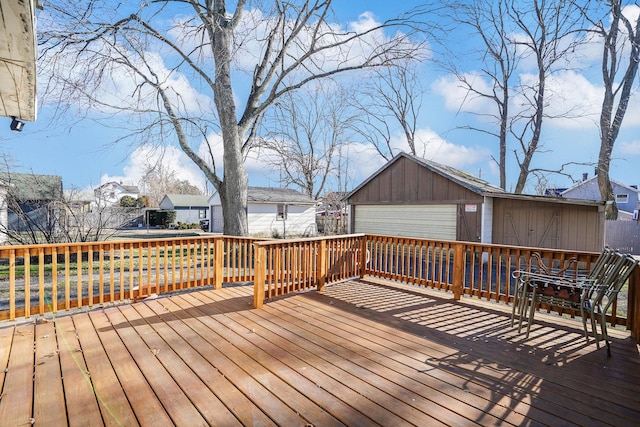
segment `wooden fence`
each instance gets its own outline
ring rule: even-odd
[[[620,250],[622,252],[638,255],[640,254],[640,223],[637,221],[611,220],[607,220],[605,223],[605,233],[606,243],[609,247]]]
[[[571,256],[579,259],[566,274],[586,274],[599,254],[594,253],[471,243],[368,235],[348,235],[333,237],[289,240],[261,240],[223,236],[206,236],[181,238],[84,243],[60,245],[11,246],[0,247],[0,261],[4,274],[0,279],[0,320],[10,320],[64,310],[134,300],[154,294],[168,293],[204,286],[221,287],[223,283],[254,282],[254,306],[258,308],[268,299],[311,289],[322,289],[327,284],[355,277],[372,276],[452,292],[457,300],[466,295],[502,303],[511,303],[517,284],[512,277],[513,271],[530,268],[532,252],[539,252],[549,267],[560,268]],[[629,281],[628,292],[622,293],[610,316],[611,323],[631,328],[633,337],[640,337],[640,273],[635,270]],[[576,312],[569,310],[565,313],[574,317]]]

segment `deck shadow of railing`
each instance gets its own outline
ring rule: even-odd
[[[358,315],[408,333],[428,339],[443,351],[438,354],[419,361],[428,366],[418,371],[438,378],[443,370],[462,380],[456,386],[487,399],[486,413],[505,417],[515,412],[552,424],[567,415],[566,421],[587,425],[595,419],[605,422],[609,421],[596,403],[602,393],[621,402],[629,401],[628,394],[620,390],[617,382],[608,381],[613,377],[624,378],[625,373],[616,371],[615,362],[608,359],[603,351],[596,351],[594,343],[587,344],[578,320],[575,326],[535,320],[546,333],[526,339],[511,326],[510,312],[503,310],[492,310],[484,303],[480,309],[472,301],[465,299],[457,301],[446,294],[440,295],[404,289],[404,285],[391,286],[364,279],[328,286],[322,294],[308,294],[317,301],[350,311],[357,310]],[[616,338],[614,346],[622,353],[617,357],[625,357],[632,340]],[[594,396],[580,391],[592,388],[598,383]],[[619,416],[623,419],[625,408],[621,408]],[[486,396],[486,390],[491,390],[491,396]]]
[[[413,325],[417,328],[427,329],[436,337],[448,342],[454,330],[464,330],[463,337],[468,342],[508,341],[522,347],[527,347],[528,352],[540,352],[548,343],[534,334],[528,341],[523,334],[517,334],[517,327],[511,327],[511,315],[510,310],[494,308],[486,303],[479,307],[470,299],[455,300],[452,295],[445,292],[426,292],[422,289],[411,289],[411,285],[396,284],[390,285],[365,278],[329,286],[318,298],[331,297],[343,303],[354,305],[358,309],[360,314],[366,317],[367,310],[389,317],[385,321],[400,329],[408,330],[408,325]],[[571,338],[562,339],[562,344],[555,344],[550,349],[559,350],[566,346],[582,349],[588,346],[582,331],[582,325],[579,321],[564,319],[570,322],[575,322],[575,325],[554,321],[553,315],[536,317],[535,331],[546,328],[555,332],[554,336],[549,338],[549,342],[556,341],[564,335]],[[455,315],[455,320],[447,317]]]
[[[174,309],[170,311],[155,313],[137,320],[113,324],[111,326],[116,329],[132,327],[149,324],[160,323],[168,323],[168,320],[176,318],[184,319],[189,318],[195,319],[215,315],[222,315],[244,311],[252,308],[253,299],[252,295],[232,297],[226,297],[219,300],[211,300],[211,298],[201,299],[201,292],[216,289],[212,286],[193,289],[189,289],[177,294],[197,302],[197,305],[190,306],[186,308]],[[156,302],[165,309],[167,304],[170,305],[174,303],[170,299],[160,298],[154,296],[143,300],[145,303]],[[237,285],[225,286],[222,287],[233,287]],[[245,282],[244,286],[248,286]]]

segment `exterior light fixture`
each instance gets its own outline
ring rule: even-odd
[[[12,120],[10,125],[10,129],[13,131],[20,132],[22,131],[24,126],[24,122],[20,120],[16,119],[16,117],[12,117]]]

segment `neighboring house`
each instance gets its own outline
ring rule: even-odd
[[[269,237],[312,236],[317,235],[316,226],[316,204],[314,200],[299,192],[291,189],[258,187],[248,187],[248,203],[247,207],[249,234],[252,236]],[[211,213],[210,232],[223,233],[223,219],[222,208],[219,196],[217,192],[209,199]]]
[[[111,181],[113,182],[108,182],[101,185],[94,190],[94,193],[96,201],[100,206],[109,206],[118,204],[123,196],[130,196],[136,199],[141,195],[137,186],[129,185]]]
[[[509,194],[485,181],[453,168],[401,152],[345,197],[350,207],[350,232],[364,233],[458,241],[465,241],[535,247],[557,248],[590,251],[600,251],[604,242],[604,204],[599,202],[550,197]]]
[[[6,226],[8,230],[17,231],[23,231],[29,229],[50,230],[56,223],[55,219],[59,214],[60,203],[63,199],[63,191],[62,180],[61,176],[14,173],[1,173],[0,178],[0,183],[6,190],[6,195],[3,199],[3,204],[6,208],[7,212]]]
[[[619,219],[629,220],[632,219],[634,211],[638,209],[639,205],[639,196],[637,187],[625,185],[611,179],[614,197],[619,211]],[[589,178],[584,173],[582,181],[561,192],[560,196],[566,198],[592,200],[600,201],[603,200],[600,193],[597,180],[597,174]]]
[[[176,217],[174,221],[189,224],[198,224],[209,219],[209,196],[199,195],[171,194],[166,194],[163,198],[158,207],[163,210],[172,210],[176,212]]]
[[[618,209],[618,220],[607,220],[605,223],[605,244],[608,246],[618,250],[636,255],[640,255],[640,223],[638,222],[639,202],[639,194],[636,186],[629,186],[613,180],[611,181],[613,192]],[[576,199],[594,200],[601,201],[602,199],[598,185],[597,178],[597,174],[590,178],[584,173],[582,181],[565,190],[561,194],[562,197],[570,197]]]

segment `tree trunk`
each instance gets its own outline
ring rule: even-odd
[[[231,60],[230,46],[233,27],[226,19],[223,3],[218,3],[216,11],[215,34],[212,41],[215,66],[214,100],[220,120],[224,149],[223,157],[224,176],[223,181],[219,186],[218,190],[223,208],[224,226],[223,231],[225,235],[238,236],[247,236],[249,232],[247,213],[248,180],[242,152],[241,129],[237,121],[236,109],[231,82],[230,60]]]

